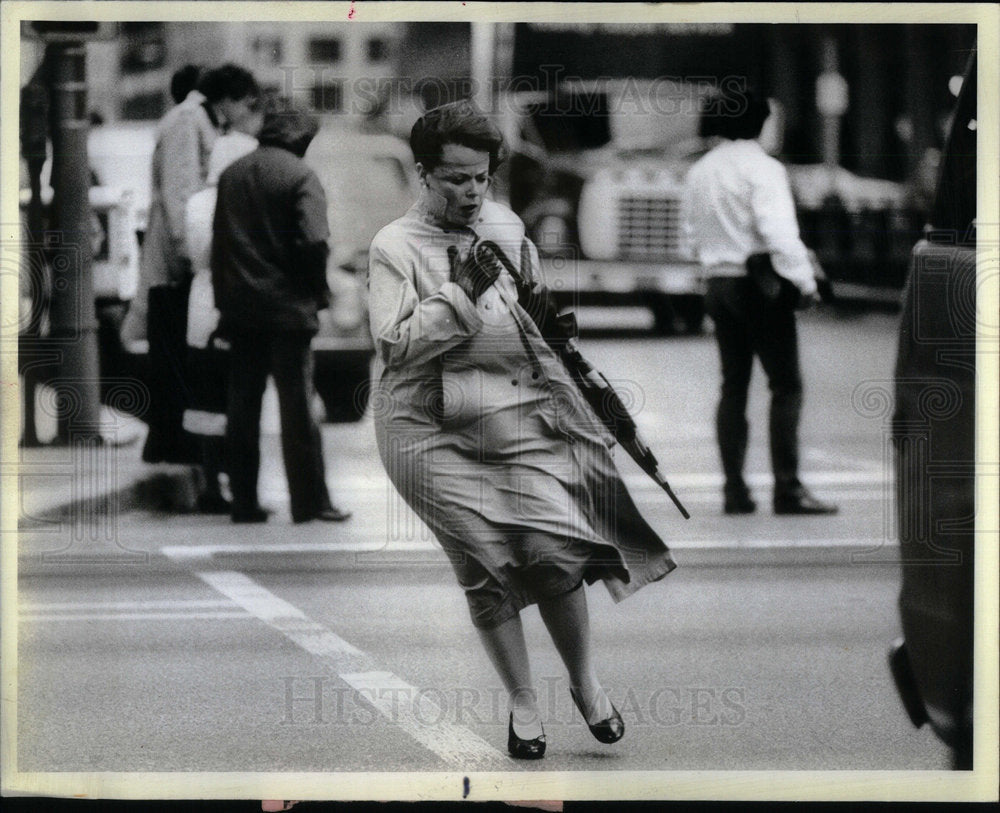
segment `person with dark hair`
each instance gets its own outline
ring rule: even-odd
[[[210,153],[218,136],[226,129],[254,129],[257,88],[253,75],[234,64],[207,71],[200,81],[209,92],[192,91],[158,123],[155,149],[152,157],[151,190],[148,223],[143,242],[140,263],[139,288],[122,327],[123,341],[148,340],[150,406],[147,418],[149,429],[142,457],[147,462],[200,463],[206,457],[206,450],[182,425],[184,411],[189,405],[189,386],[185,374],[187,308],[192,271],[185,238],[185,209],[189,197],[205,187]],[[213,484],[216,478],[207,477],[205,491],[199,498],[198,509],[208,513],[229,512],[228,503]]]
[[[211,254],[212,285],[220,319],[218,331],[231,345],[226,438],[233,503],[231,517],[235,523],[266,522],[269,513],[258,503],[260,421],[262,400],[268,375],[273,376],[279,400],[282,449],[290,496],[292,522],[348,520],[350,513],[333,507],[327,490],[319,426],[311,411],[314,398],[311,341],[319,326],[317,313],[331,303],[326,273],[330,237],[325,193],[316,174],[301,158],[318,130],[317,117],[286,98],[270,99],[258,138],[259,148],[231,164],[219,177]]]
[[[748,258],[767,254],[775,272],[796,289],[799,308],[816,302],[817,289],[812,262],[800,236],[787,174],[780,162],[765,153],[758,140],[769,113],[768,101],[751,88],[729,88],[707,100],[702,109],[701,133],[718,138],[718,143],[689,169],[682,204],[682,220],[688,241],[707,278],[706,309],[714,321],[722,372],[721,396],[716,415],[716,429],[724,475],[724,514],[751,514],[757,509],[743,472],[748,439],[747,398],[754,357],[759,358],[767,376],[771,393],[769,429],[771,462],[774,478],[773,509],[776,514],[831,514],[838,509],[810,495],[799,479],[798,430],[803,398],[795,311],[788,298],[769,299],[748,273]]]
[[[502,136],[495,126],[468,102],[460,101],[430,110],[412,127],[411,144],[422,189],[416,204],[401,218],[384,227],[371,242],[368,282],[371,329],[377,349],[372,398],[379,455],[396,490],[435,534],[450,559],[482,643],[509,695],[508,750],[515,759],[542,758],[546,748],[519,611],[535,603],[568,672],[571,694],[595,739],[613,744],[624,735],[624,724],[599,679],[590,646],[589,618],[583,582],[603,581],[617,602],[676,567],[666,546],[639,514],[617,472],[608,447],[614,443],[537,327],[532,301],[545,301],[546,292],[537,275],[538,257],[518,216],[486,195],[505,151]]]
[[[170,87],[171,96],[175,104],[179,104],[184,101],[190,91],[195,89],[201,75],[201,67],[191,64],[186,64],[179,69],[172,75]]]

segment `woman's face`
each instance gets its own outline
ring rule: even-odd
[[[432,171],[428,171],[420,164],[416,165],[421,181],[437,199],[444,211],[437,213],[446,224],[454,226],[470,226],[477,218],[492,180],[489,174],[490,157],[488,152],[453,143],[446,143],[442,149],[441,161]]]

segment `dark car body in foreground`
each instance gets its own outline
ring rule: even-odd
[[[975,229],[976,205],[976,66],[974,58],[962,89],[942,167],[931,227],[913,250],[901,317],[895,380],[895,408],[892,425],[896,467],[896,496],[902,577],[899,603],[903,637],[890,651],[890,665],[907,712],[917,727],[927,723],[953,750],[955,769],[972,769],[976,507],[976,409],[977,275]]]

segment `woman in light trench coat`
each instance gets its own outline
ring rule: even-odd
[[[624,725],[597,676],[591,653],[588,613],[583,582],[603,581],[616,602],[676,567],[666,546],[638,513],[609,455],[612,441],[517,298],[516,282],[501,264],[476,263],[473,248],[488,240],[498,245],[518,274],[536,284],[537,255],[515,213],[485,197],[503,151],[502,137],[493,124],[466,101],[429,110],[412,128],[411,143],[422,188],[419,200],[403,217],[381,229],[371,244],[369,278],[371,326],[377,353],[372,402],[380,457],[395,488],[434,533],[449,556],[483,644],[509,695],[508,750],[515,758],[534,759],[544,756],[545,744],[519,611],[534,603],[568,671],[573,698],[597,740],[612,744],[624,735]]]

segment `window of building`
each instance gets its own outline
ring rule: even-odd
[[[329,81],[312,87],[312,99],[313,107],[318,111],[332,113],[341,112],[343,108],[343,87],[341,81]]]
[[[152,92],[139,94],[123,99],[121,105],[121,118],[127,120],[157,120],[165,114],[167,108],[166,95],[162,92]]]
[[[166,56],[166,48],[163,23],[157,22],[122,22],[121,35],[120,66],[123,73],[138,73],[158,69],[164,67]]]
[[[336,38],[312,38],[308,44],[308,50],[309,60],[313,62],[318,62],[331,63],[338,62],[341,58],[341,41]]]
[[[251,44],[251,48],[255,61],[260,64],[275,65],[280,64],[284,57],[283,50],[284,43],[281,37],[272,35],[258,35],[253,40]]]
[[[389,44],[385,39],[377,38],[367,39],[366,47],[367,59],[371,62],[382,62],[388,59],[389,48]]]

